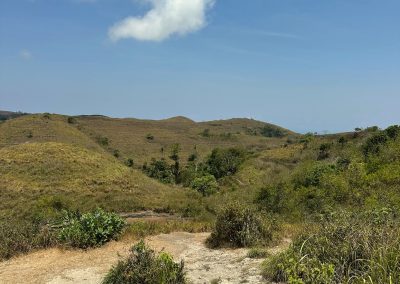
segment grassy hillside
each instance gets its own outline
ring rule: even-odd
[[[153,157],[168,157],[171,146],[178,142],[181,146],[180,158],[184,162],[191,153],[197,152],[202,159],[217,147],[241,146],[253,150],[275,148],[285,143],[288,137],[297,135],[280,127],[248,119],[236,119],[197,123],[183,117],[179,117],[158,121],[130,119],[115,119],[99,116],[91,116],[69,117],[51,114],[34,114],[8,120],[0,125],[0,187],[2,191],[2,208],[4,215],[22,202],[34,203],[43,196],[58,196],[66,199],[79,208],[91,208],[99,206],[118,211],[134,210],[142,208],[184,212],[193,211],[205,211],[198,194],[192,190],[170,185],[164,185],[125,165],[126,159],[133,158],[135,164],[138,168]],[[225,194],[223,190],[215,198],[214,205],[218,207],[219,198]],[[116,149],[119,153],[118,159],[112,155]],[[232,181],[227,181],[226,189]]]
[[[97,116],[86,116],[77,118],[77,127],[83,132],[95,140],[108,139],[107,148],[111,151],[118,150],[121,155],[124,159],[131,158],[134,160],[135,164],[141,166],[144,162],[148,162],[152,158],[158,158],[167,157],[173,144],[179,143],[181,147],[181,152],[182,160],[186,160],[189,155],[196,152],[202,157],[209,154],[211,150],[217,147],[224,147],[241,146],[253,149],[264,149],[270,147],[275,147],[285,142],[288,135],[294,136],[294,133],[280,127],[253,120],[245,119],[236,119],[217,121],[196,123],[186,118],[180,117],[157,121],[132,119],[115,119]],[[261,131],[270,129],[277,130],[283,137],[264,137]],[[274,132],[272,134],[268,132],[263,134],[273,136]]]
[[[13,212],[19,214],[28,211],[37,201],[47,197],[56,197],[69,203],[72,207],[83,210],[92,209],[99,206],[118,212],[145,209],[149,209],[181,211],[192,201],[196,201],[197,195],[193,192],[184,190],[180,188],[164,185],[146,176],[141,172],[122,165],[117,159],[106,153],[97,152],[69,144],[52,142],[41,143],[33,142],[0,149],[0,188],[2,193],[1,198],[0,215],[9,215]]]
[[[102,151],[100,146],[67,122],[68,121],[67,117],[56,115],[36,114],[38,115],[28,115],[9,120],[1,124],[0,125],[0,148],[24,143],[39,142],[60,142],[79,146],[98,151]]]
[[[85,187],[89,189],[101,186],[110,186],[115,184],[129,174],[129,170],[108,154],[93,151],[69,144],[53,142],[40,143],[34,142],[32,143],[27,143],[0,149],[0,173],[2,177],[0,181],[0,186],[4,188],[10,188],[18,190],[25,190],[49,188],[62,188],[72,190],[81,189]]]

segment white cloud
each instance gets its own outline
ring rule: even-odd
[[[131,38],[143,41],[162,41],[175,34],[183,35],[200,30],[206,25],[206,13],[213,5],[216,0],[145,0],[151,3],[153,7],[147,14],[142,17],[129,17],[115,24],[109,31],[109,37],[114,41],[122,39]]]
[[[19,57],[25,60],[30,60],[32,57],[32,53],[28,50],[21,50],[19,55],[21,56]]]

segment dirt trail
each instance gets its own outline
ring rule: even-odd
[[[127,255],[129,249],[135,242],[126,240],[118,242],[112,242],[100,248],[87,251],[75,251],[56,249],[43,250],[0,263],[0,283],[32,283],[65,284],[79,283],[92,284],[98,284],[113,264]],[[230,250],[232,249],[212,250],[205,247],[204,242],[209,233],[192,234],[188,233],[174,233],[166,235],[160,235],[147,238],[148,244],[158,251],[163,249],[171,253],[177,260],[184,259],[189,280],[195,284],[209,283],[213,280],[220,279],[220,283],[265,283],[259,274],[259,267],[262,260],[246,258],[247,249]],[[287,239],[280,247],[272,248],[271,253],[281,250],[288,244]]]

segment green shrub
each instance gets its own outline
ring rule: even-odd
[[[207,164],[209,173],[213,175],[218,179],[223,177],[232,175],[236,173],[239,167],[244,161],[246,155],[244,150],[237,148],[233,148],[225,149],[216,148],[212,152],[206,163]]]
[[[273,185],[262,188],[259,193],[257,197],[257,203],[261,205],[261,207],[269,212],[276,213],[283,213],[287,207],[287,203],[288,199],[286,197],[286,192],[287,192],[285,184],[280,184],[276,185]]]
[[[380,152],[382,147],[387,143],[388,137],[385,132],[380,132],[376,134],[375,134],[366,140],[366,141],[363,146],[363,152],[365,157],[367,157],[371,155],[375,155],[379,153]]]
[[[278,282],[299,283],[400,283],[400,224],[395,212],[386,208],[365,213],[354,214],[342,212],[326,216],[321,225],[315,230],[309,230],[296,239],[288,250],[266,261],[263,275],[270,280]]]
[[[218,191],[218,184],[215,177],[212,175],[210,175],[209,174],[204,176],[196,178],[192,181],[191,186],[191,187],[199,192],[204,196],[208,196]]]
[[[183,260],[181,263],[175,263],[173,259],[169,254],[162,252],[160,254],[156,255],[154,251],[147,247],[145,243],[142,241],[131,248],[131,253],[127,259],[119,262],[116,266],[112,268],[103,281],[103,284],[118,284],[122,283],[143,284],[182,284],[187,283],[185,277]]]
[[[151,162],[149,165],[145,165],[143,168],[144,172],[150,177],[157,179],[162,182],[165,183],[174,183],[175,181],[175,176],[172,169],[171,165],[168,164],[165,159],[158,160],[154,159],[153,158]]]
[[[330,150],[332,145],[329,143],[324,143],[320,145],[319,149],[318,160],[323,160],[329,158],[330,154]]]
[[[121,157],[120,156],[120,151],[116,149],[113,151],[113,156],[117,158]]]
[[[391,126],[386,129],[385,128],[385,132],[389,138],[394,139],[396,139],[400,134],[400,126],[398,125],[394,125],[392,126]]]
[[[97,144],[98,143],[102,146],[108,146],[109,144],[109,139],[106,137],[105,137],[100,136],[96,137]]]
[[[207,138],[211,136],[210,131],[210,129],[205,129],[199,134],[203,137],[207,137]]]
[[[293,182],[296,188],[304,186],[305,187],[315,186],[319,186],[321,182],[324,175],[335,172],[336,169],[334,165],[321,163],[319,162],[317,163],[309,164],[302,167],[297,170],[293,177]]]
[[[68,117],[67,120],[68,123],[71,124],[75,124],[76,122],[76,118],[72,117]]]
[[[237,247],[246,247],[258,244],[266,244],[272,241],[275,233],[278,228],[276,220],[267,220],[260,215],[259,213],[252,208],[242,205],[238,202],[234,202],[223,207],[217,216],[216,223],[212,233],[206,242],[212,247],[228,246]]]
[[[254,247],[256,248],[252,248],[248,251],[247,256],[249,258],[265,258],[269,256],[269,255],[268,251],[264,248],[260,248]]]
[[[132,158],[128,158],[126,161],[125,165],[126,163],[126,167],[127,166],[132,168],[134,165],[134,160]]]
[[[285,132],[282,130],[276,127],[268,126],[263,126],[265,127],[261,128],[261,135],[265,137],[275,137],[282,138],[284,135],[285,137]]]
[[[61,229],[59,233],[59,240],[63,243],[69,246],[81,248],[85,248],[103,245],[105,243],[118,237],[124,228],[125,222],[121,217],[113,213],[107,213],[100,209],[94,210],[94,212],[82,214],[77,213],[65,212],[61,225]]]

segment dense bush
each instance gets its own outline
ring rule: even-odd
[[[35,249],[48,247],[57,243],[57,239],[53,231],[49,226],[34,222],[18,220],[16,219],[3,219],[0,223],[0,260],[4,260],[21,253],[25,253]]]
[[[282,130],[276,127],[268,126],[263,126],[265,127],[261,128],[261,135],[263,135],[265,137],[276,137],[280,138],[284,136],[285,134],[286,133]]]
[[[75,124],[76,122],[76,118],[72,117],[68,117],[67,120],[68,123],[71,124]]]
[[[162,252],[160,254],[156,255],[154,251],[147,247],[145,243],[141,241],[132,248],[128,259],[121,261],[114,267],[110,271],[103,281],[103,284],[118,284],[122,283],[131,284],[182,284],[186,283],[184,268],[184,263],[175,263],[173,259],[169,254]]]
[[[173,183],[175,182],[175,178],[171,165],[169,165],[165,159],[158,160],[152,159],[151,163],[148,165],[144,165],[143,169],[146,174],[150,177],[157,179],[162,182],[165,183]]]
[[[215,177],[211,175],[208,174],[194,179],[191,184],[191,187],[199,192],[204,196],[208,196],[218,191],[218,184]]]
[[[314,163],[310,164],[307,164],[297,169],[293,177],[293,182],[296,188],[303,186],[305,187],[316,186],[320,186],[321,182],[324,175],[335,172],[335,166],[330,164],[320,163]]]
[[[284,213],[288,206],[286,202],[287,202],[287,194],[286,185],[281,183],[276,185],[267,186],[262,188],[259,193],[256,200],[261,207],[266,210],[273,213]]]
[[[330,154],[329,152],[331,148],[332,145],[328,143],[324,143],[320,145],[319,149],[318,160],[323,160],[329,158]]]
[[[121,217],[113,213],[107,213],[100,209],[98,209],[93,212],[83,214],[67,212],[66,210],[61,225],[61,229],[59,233],[59,240],[63,243],[69,246],[81,248],[87,248],[101,245],[118,237],[124,228],[125,222]]]
[[[363,146],[363,152],[365,156],[366,157],[367,157],[372,154],[378,154],[383,146],[384,145],[385,145],[388,139],[388,137],[385,132],[380,132],[376,134],[375,134],[369,138],[367,140]]]
[[[314,230],[309,230],[295,240],[290,249],[266,261],[265,265],[264,274],[268,279],[278,282],[299,283],[400,283],[400,223],[394,210],[383,209],[360,214],[353,214],[342,212],[326,216],[321,225]]]
[[[243,162],[245,158],[245,150],[238,148],[231,148],[225,149],[216,148],[212,152],[206,163],[207,164],[209,173],[213,175],[218,179],[227,176],[232,175],[236,173],[239,167]]]
[[[258,244],[266,244],[273,240],[274,234],[277,232],[278,228],[276,221],[272,219],[268,220],[252,208],[239,204],[241,203],[234,202],[223,207],[217,216],[215,227],[207,242],[212,247],[228,246],[239,247],[246,247]]]
[[[105,137],[100,136],[96,137],[97,144],[98,143],[102,146],[108,146],[109,144],[109,139],[106,137]]]
[[[391,139],[396,139],[400,134],[400,126],[398,125],[394,125],[389,127],[385,130],[386,135]]]

